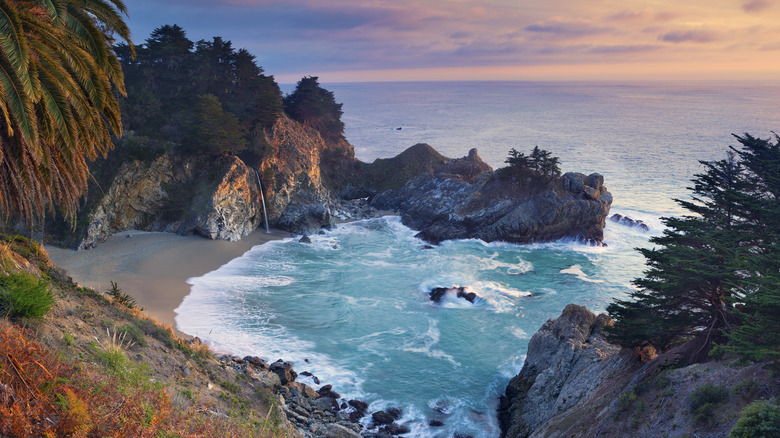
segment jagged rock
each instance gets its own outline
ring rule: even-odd
[[[389,424],[381,428],[381,430],[394,436],[404,434],[410,432],[410,429],[404,425],[400,425],[393,423],[394,424]]]
[[[266,368],[268,366],[267,362],[260,358],[256,356],[247,356],[242,359],[256,367],[262,368]]]
[[[313,427],[311,431],[315,437],[342,438],[360,438],[361,435],[357,432],[337,423],[329,423],[325,424],[319,424]]]
[[[182,157],[166,154],[149,163],[129,161],[121,167],[102,199],[88,215],[88,225],[83,240],[77,245],[79,249],[90,249],[116,232],[131,229],[172,232],[185,235],[194,234],[213,239],[235,241],[247,235],[259,225],[262,219],[262,208],[259,189],[254,171],[236,157],[226,156],[215,160],[202,157]]]
[[[298,201],[293,201],[289,203],[275,223],[275,226],[279,228],[295,234],[310,234],[315,233],[323,228],[330,228],[336,223],[328,206],[322,203],[314,201],[309,203]]]
[[[299,240],[300,243],[312,244],[312,241],[308,235],[303,235]]]
[[[477,296],[476,293],[472,292],[466,292],[464,288],[458,288],[456,296],[459,298],[463,298],[472,303],[476,300]]]
[[[385,411],[389,414],[396,420],[398,420],[402,417],[403,413],[403,412],[400,408],[394,407],[390,407]]]
[[[358,414],[358,418],[360,418],[364,416],[368,408],[368,404],[366,402],[359,400],[352,399],[348,401],[348,404],[354,408],[356,413]]]
[[[527,356],[521,372],[511,380],[501,401],[498,415],[503,437],[527,437],[550,418],[591,397],[597,387],[617,374],[636,369],[639,360],[631,353],[619,354],[620,348],[605,341],[602,328],[612,322],[605,314],[596,316],[583,306],[568,304],[559,318],[547,321],[529,341]]]
[[[484,172],[471,184],[460,180],[433,175],[423,175],[416,177],[399,189],[384,191],[373,198],[371,205],[378,209],[399,211],[404,224],[419,231],[417,236],[433,244],[450,239],[478,238],[488,242],[499,241],[526,243],[556,240],[568,236],[599,245],[603,238],[603,227],[613,198],[603,185],[603,176],[596,174],[587,176],[571,172],[549,183],[536,183],[519,180],[508,171]]]
[[[269,370],[274,373],[278,376],[280,380],[282,385],[286,385],[290,383],[294,382],[297,377],[297,373],[292,369],[293,364],[289,362],[285,362],[280,359],[270,365]]]
[[[395,421],[395,417],[389,413],[384,411],[377,411],[372,414],[372,420],[375,425],[385,425],[393,423]]]
[[[432,419],[428,421],[428,425],[432,427],[440,427],[444,426],[444,423],[440,420],[434,419]]]
[[[456,178],[472,184],[482,172],[492,171],[492,168],[479,157],[478,152],[476,148],[472,148],[466,157],[449,160],[443,164],[434,168],[434,174],[451,178]]]
[[[323,385],[317,392],[320,397],[326,397],[334,399],[336,399],[340,398],[340,396],[337,392],[333,391],[332,390],[332,385]]]
[[[649,227],[644,221],[640,220],[635,220],[627,216],[623,216],[619,214],[613,214],[609,219],[614,222],[623,225],[631,227],[635,227],[640,229],[645,232],[649,231]]]

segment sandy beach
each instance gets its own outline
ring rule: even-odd
[[[124,231],[116,234],[94,249],[78,251],[46,245],[45,249],[54,263],[65,270],[80,285],[104,292],[109,288],[111,280],[116,282],[123,292],[135,298],[139,306],[146,308],[146,313],[163,323],[176,327],[174,310],[191,289],[186,280],[212,271],[243,254],[254,246],[291,236],[288,232],[272,229],[270,235],[259,229],[238,242],[216,241],[196,236],[183,236],[167,233]]]

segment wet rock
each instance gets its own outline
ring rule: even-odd
[[[315,400],[312,404],[313,406],[323,411],[335,411],[339,410],[339,405],[336,399],[328,397],[322,397]]]
[[[261,368],[263,369],[268,367],[268,366],[267,362],[260,358],[256,356],[247,356],[243,358],[243,360],[248,363],[255,367]]]
[[[324,385],[316,392],[318,393],[320,397],[326,397],[334,399],[336,399],[340,398],[340,395],[332,390],[332,385]]]
[[[385,411],[389,414],[396,420],[398,420],[403,416],[403,412],[400,408],[394,407],[390,407]]]
[[[436,303],[439,303],[442,299],[448,290],[451,290],[448,288],[438,287],[433,289],[432,289],[430,293],[429,294],[430,300]]]
[[[650,229],[648,225],[643,221],[641,220],[635,220],[627,216],[623,216],[619,214],[613,214],[609,219],[614,222],[625,226],[634,227],[646,232]]]
[[[312,241],[308,235],[303,235],[299,240],[300,243],[311,244],[312,242]]]
[[[292,369],[293,365],[292,363],[284,361],[280,359],[270,365],[269,370],[274,373],[278,376],[280,380],[282,385],[286,385],[290,383],[294,382],[297,377],[297,373]]]
[[[462,288],[458,288],[457,295],[458,298],[463,298],[472,303],[474,303],[474,302],[477,297],[476,293],[471,292],[467,292]]]
[[[316,384],[320,384],[320,381],[318,377],[307,371],[303,371],[305,372],[301,372],[300,375],[303,376],[311,377],[313,382]]]
[[[379,426],[381,425],[385,425],[393,423],[395,421],[395,417],[389,413],[384,411],[377,411],[372,414],[372,420],[374,424]]]
[[[444,423],[440,420],[436,419],[432,419],[428,421],[428,425],[432,427],[440,427],[444,426]]]
[[[400,425],[393,423],[394,424],[389,424],[381,428],[381,430],[390,434],[394,436],[409,433],[410,429],[404,425]]]
[[[453,438],[473,438],[473,436],[471,435],[459,432],[455,432],[453,436]]]

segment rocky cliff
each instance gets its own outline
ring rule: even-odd
[[[656,357],[644,356],[608,343],[603,328],[612,322],[605,314],[596,316],[584,307],[571,304],[565,308],[560,316],[545,323],[529,342],[525,363],[520,373],[511,380],[501,401],[498,414],[503,438],[586,436],[615,437],[631,436],[676,437],[688,436],[717,437],[726,436],[735,423],[741,409],[755,399],[777,396],[778,380],[759,364],[740,367],[728,360],[686,365],[683,361],[685,345]],[[705,415],[692,404],[693,395],[703,387],[719,387],[725,390],[727,398],[713,403]]]
[[[384,192],[373,198],[372,205],[378,209],[399,211],[405,225],[420,231],[418,236],[430,242],[436,243],[449,239],[478,238],[488,242],[499,241],[522,243],[549,241],[568,236],[596,244],[602,242],[604,224],[613,198],[603,184],[603,176],[596,174],[586,176],[580,173],[568,173],[553,181],[541,180],[516,175],[504,168],[495,172],[483,172],[473,177],[472,182],[465,178],[453,178],[445,172],[418,176],[399,189]]]
[[[202,157],[186,157],[163,155],[150,163],[134,160],[124,163],[97,206],[87,216],[88,223],[85,236],[77,246],[81,249],[91,248],[112,234],[122,230],[135,229],[200,235],[211,239],[236,240],[247,235],[262,222],[262,209],[256,174],[238,158],[231,156],[220,157],[215,160]]]

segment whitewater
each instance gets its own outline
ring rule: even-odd
[[[632,280],[642,275],[644,260],[635,248],[649,246],[648,239],[663,232],[661,217],[683,213],[672,199],[687,197],[687,183],[701,167],[697,160],[722,159],[729,144],[736,144],[730,134],[748,132],[765,138],[780,125],[779,83],[711,84],[408,83],[400,84],[335,84],[327,87],[343,102],[347,137],[363,161],[395,155],[415,143],[426,142],[447,156],[460,157],[473,146],[492,167],[500,167],[509,149],[528,150],[537,145],[561,157],[563,171],[600,172],[615,199],[611,211],[643,221],[651,227],[648,232],[607,221],[604,247],[592,247],[565,240],[531,246],[469,240],[449,241],[430,248],[394,216],[352,223],[312,236],[310,245],[291,238],[258,246],[215,271],[189,280],[191,291],[176,311],[178,329],[207,341],[220,351],[293,361],[297,372],[308,371],[346,397],[368,401],[371,412],[393,406],[404,410],[402,420],[416,437],[467,435],[495,438],[500,432],[494,415],[500,393],[522,366],[530,337],[547,319],[556,317],[567,303],[578,303],[596,312],[632,291]],[[440,303],[432,303],[427,292],[436,287],[463,287],[479,296],[472,304],[449,293]],[[298,379],[319,388],[310,376]],[[445,426],[431,427],[430,420],[440,420]]]

